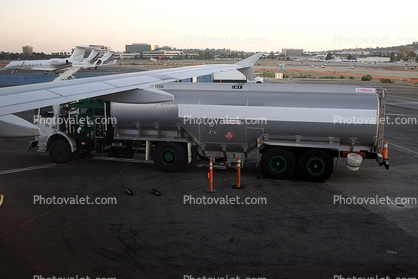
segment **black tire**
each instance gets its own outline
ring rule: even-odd
[[[59,163],[68,163],[72,158],[72,154],[70,146],[65,140],[58,139],[60,140],[56,140],[50,145],[49,150],[49,152],[50,156],[54,162]]]
[[[321,150],[310,150],[303,154],[300,159],[298,165],[299,171],[303,178],[308,181],[315,182],[322,182],[329,178],[333,171],[333,164],[332,157],[327,153]]]
[[[186,155],[184,150],[179,144],[173,143],[160,143],[156,145],[154,150],[153,157],[154,163],[160,170],[168,172],[175,172],[180,170],[184,165],[186,161]]]
[[[275,148],[270,148],[263,153],[261,161],[261,166],[263,173],[267,176],[271,178],[278,179],[287,179],[291,177],[295,170],[296,164],[294,155],[289,149],[281,147],[273,147]]]

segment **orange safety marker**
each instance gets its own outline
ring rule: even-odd
[[[385,143],[382,150],[382,154],[381,154],[383,158],[383,164],[386,169],[389,169],[389,164],[388,160],[389,162],[388,153],[388,141],[385,141]]]
[[[382,154],[384,160],[387,160],[388,158],[388,141],[385,141],[385,143],[383,147]]]
[[[213,189],[213,163],[212,159],[210,159],[209,164],[209,170],[208,177],[210,180],[210,189],[205,191],[208,193],[215,193],[218,191]]]
[[[232,186],[232,188],[237,189],[244,189],[245,187],[240,185],[241,183],[241,161],[240,156],[238,156],[237,165],[237,185]]]

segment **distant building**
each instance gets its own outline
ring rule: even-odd
[[[134,43],[131,45],[125,45],[125,53],[140,53],[144,51],[164,51],[164,50],[168,51],[175,50],[176,48],[172,46],[166,46],[152,45],[144,43]]]
[[[161,46],[156,50],[175,50],[175,47],[169,46]]]
[[[139,59],[141,57],[141,53],[116,53],[114,56],[115,59],[122,59],[120,60],[127,59]]]
[[[142,56],[145,58],[160,58],[164,57],[168,58],[172,58],[180,56],[181,56],[185,53],[183,51],[169,50],[161,50],[157,51],[144,51],[142,52]]]
[[[152,45],[144,43],[134,43],[131,45],[125,45],[125,53],[120,55],[121,59],[143,58],[156,58],[167,57],[171,58],[183,55],[183,51],[177,51],[175,47],[170,46],[166,46]]]
[[[139,43],[134,43],[131,45],[125,45],[125,52],[128,53],[139,53],[143,51],[151,51],[153,46],[149,45],[151,44]]]
[[[90,47],[99,48],[105,50],[111,50],[111,47],[108,47],[104,45],[89,45]]]
[[[286,49],[282,49],[282,54],[286,56],[298,56],[303,54],[303,49],[285,48]]]
[[[31,46],[26,46],[28,45],[22,47],[23,51],[23,54],[26,55],[31,55],[33,52],[33,47]]]
[[[375,56],[377,57],[358,57],[357,60],[358,62],[367,63],[381,63],[390,62],[390,57],[379,57]]]

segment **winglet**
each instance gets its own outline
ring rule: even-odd
[[[259,52],[241,61],[234,64],[241,68],[244,68],[254,66],[254,63],[265,53],[263,52]]]
[[[254,63],[264,54],[263,52],[259,52],[259,53],[253,55],[235,64],[237,66],[238,66],[237,70],[238,70],[243,74],[245,75],[248,81],[254,81]]]
[[[86,46],[76,46],[74,51],[70,57],[67,60],[72,63],[73,62],[82,61],[84,56],[84,54],[87,48],[90,48]]]

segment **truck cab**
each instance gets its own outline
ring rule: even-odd
[[[100,154],[103,150],[105,141],[111,137],[111,125],[109,126],[104,119],[106,119],[109,105],[107,102],[97,99],[87,99],[79,101],[64,104],[45,107],[38,109],[35,117],[34,124],[40,129],[41,134],[35,138],[35,142],[31,144],[33,147],[38,146],[38,152],[48,152],[55,163],[67,163],[77,154],[90,152],[94,150]]]

